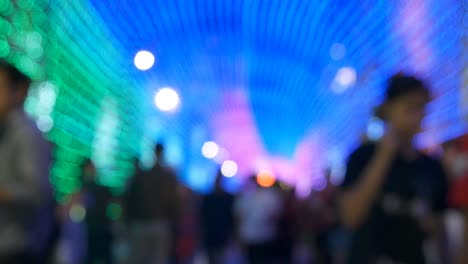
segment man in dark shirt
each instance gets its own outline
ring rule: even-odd
[[[180,208],[178,190],[178,181],[174,170],[167,165],[164,160],[164,146],[157,143],[155,151],[156,164],[149,171],[139,171],[130,181],[127,193],[126,202],[126,215],[129,226],[131,245],[132,245],[131,256],[132,263],[167,263],[171,256],[176,238],[176,231],[178,225]]]
[[[205,247],[207,251],[210,264],[218,264],[223,263],[224,254],[227,247],[234,234],[234,217],[233,213],[234,197],[223,189],[221,182],[223,176],[219,170],[215,184],[215,190],[203,198],[201,205],[201,214],[202,236]]]
[[[87,264],[100,263],[105,264],[109,264],[113,263],[112,258],[111,249],[113,237],[112,236],[112,224],[107,214],[107,208],[111,202],[112,195],[109,189],[99,183],[96,168],[92,160],[88,159],[83,163],[83,197],[86,210],[87,246]]]
[[[343,224],[352,231],[352,239],[348,263],[405,263],[412,264],[425,263],[423,244],[428,236],[434,235],[442,246],[443,231],[440,216],[446,207],[447,181],[442,166],[439,161],[417,151],[413,144],[413,139],[420,131],[422,120],[425,114],[425,107],[430,98],[429,91],[421,81],[411,76],[397,75],[390,79],[384,104],[379,108],[377,113],[387,124],[387,133],[378,143],[369,143],[357,149],[350,157],[340,199],[340,211]],[[448,263],[444,257],[441,263]],[[445,253],[441,246],[440,253]]]

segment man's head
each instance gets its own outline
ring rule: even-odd
[[[412,76],[397,74],[389,80],[384,102],[377,110],[377,116],[383,119],[392,130],[400,136],[408,139],[412,138],[421,131],[421,125],[426,113],[426,106],[430,99],[430,94],[429,90],[422,81]]]
[[[27,95],[28,89],[31,82],[30,78],[28,77],[11,64],[7,62],[0,60],[0,119],[4,119],[10,112],[13,109],[17,107],[21,107]]]

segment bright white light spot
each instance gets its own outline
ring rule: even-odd
[[[346,48],[343,44],[339,43],[335,43],[331,46],[330,51],[330,55],[332,59],[336,60],[340,60],[344,58],[346,54]]]
[[[219,150],[219,146],[214,142],[209,141],[209,142],[204,143],[203,147],[202,148],[202,155],[206,158],[210,159],[215,158],[218,154]]]
[[[342,67],[344,68],[339,69],[336,75],[332,85],[332,89],[334,92],[339,94],[342,93],[352,86],[356,83],[357,75],[355,69],[350,67]]]
[[[336,78],[338,84],[345,86],[350,86],[355,84],[356,78],[356,73],[354,69],[350,67],[342,67],[338,72]]]
[[[86,209],[81,205],[74,205],[70,208],[69,215],[70,219],[74,222],[77,223],[82,222],[84,219],[86,215]]]
[[[180,102],[180,100],[179,96],[176,91],[171,88],[163,88],[157,92],[154,99],[155,103],[156,106],[162,111],[171,111],[175,110],[178,106]]]
[[[137,53],[134,58],[134,63],[136,68],[143,71],[150,69],[154,64],[155,63],[155,59],[154,55],[150,52],[145,50],[144,50],[137,52]]]
[[[49,132],[52,129],[54,124],[53,120],[50,116],[46,115],[42,115],[37,119],[36,124],[39,130],[45,133]]]
[[[234,161],[228,160],[223,163],[221,169],[222,174],[226,177],[232,177],[236,175],[238,170],[238,166]]]
[[[38,94],[40,102],[48,106],[54,105],[56,100],[56,95],[55,86],[49,82],[43,82],[45,83],[41,83],[38,88]]]

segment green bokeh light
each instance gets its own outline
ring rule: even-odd
[[[23,10],[29,10],[33,8],[34,6],[34,4],[35,0],[16,0],[16,3],[19,8]]]
[[[0,17],[0,34],[5,37],[9,37],[12,32],[13,28],[9,21],[5,20],[4,18]]]
[[[10,52],[11,49],[7,39],[4,37],[0,37],[0,58],[4,58],[8,56]]]
[[[121,205],[117,203],[111,203],[107,206],[106,211],[107,217],[111,220],[116,221],[120,219],[122,215],[123,210]]]
[[[12,14],[14,11],[13,5],[11,1],[9,0],[0,0],[0,15],[4,16],[8,16]]]
[[[69,212],[69,216],[72,221],[76,223],[80,223],[80,222],[84,221],[84,220],[86,216],[86,210],[83,206],[79,204],[76,204],[71,207]]]
[[[21,30],[25,30],[30,28],[31,26],[31,22],[28,13],[22,10],[16,10],[13,15],[12,20],[12,24],[17,28]]]

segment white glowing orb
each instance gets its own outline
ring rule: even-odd
[[[337,79],[338,84],[345,86],[350,86],[355,84],[356,80],[356,72],[353,68],[349,67],[342,67],[338,72],[336,77]]]
[[[202,148],[202,154],[205,158],[212,159],[216,157],[218,155],[219,151],[219,146],[214,142],[209,141],[209,142],[204,143],[203,147]]]
[[[332,85],[332,90],[336,93],[342,93],[354,85],[355,85],[357,78],[357,74],[354,68],[350,67],[344,67],[339,69],[336,75]]]
[[[39,130],[45,133],[50,132],[52,129],[54,125],[54,122],[52,118],[48,115],[42,115],[36,120],[36,124]]]
[[[230,160],[223,162],[221,169],[222,174],[226,177],[232,177],[236,175],[238,170],[238,165],[234,161]]]
[[[155,58],[153,54],[151,52],[144,50],[138,51],[134,58],[134,63],[136,68],[143,71],[148,70],[153,66],[155,62]]]
[[[180,100],[179,96],[176,91],[171,88],[161,88],[156,94],[154,100],[156,107],[162,111],[171,111],[176,110],[180,102]]]
[[[48,82],[44,82],[39,85],[38,90],[38,95],[39,101],[41,105],[44,109],[44,111],[49,113],[51,112],[54,105],[55,105],[56,99],[57,96],[55,87],[52,83]]]

